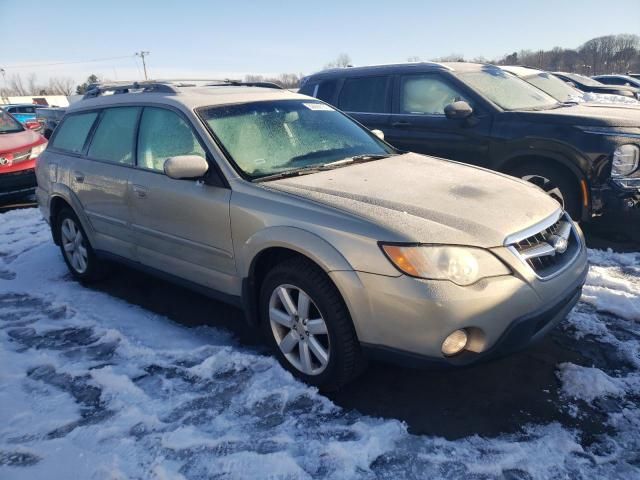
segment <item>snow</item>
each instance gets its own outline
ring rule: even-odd
[[[297,381],[272,358],[239,344],[226,330],[206,327],[190,328],[72,281],[38,210],[19,210],[0,215],[0,453],[0,479],[82,479],[329,478],[333,479],[414,478],[640,478],[640,379],[640,327],[638,313],[640,298],[639,254],[618,254],[608,251],[589,251],[592,264],[583,298],[561,329],[575,348],[596,352],[589,365],[558,364],[558,390],[563,401],[553,408],[569,411],[576,420],[596,414],[601,416],[611,433],[588,439],[579,426],[554,423],[522,425],[521,432],[489,438],[476,435],[453,441],[431,436],[410,434],[405,424],[396,420],[375,418],[339,408],[312,388]]]
[[[634,106],[640,106],[640,101],[637,100],[631,97],[627,97],[622,95],[596,93],[590,92],[581,92],[580,94],[570,98],[571,101],[575,101],[579,103],[583,102],[605,104],[625,105]]]

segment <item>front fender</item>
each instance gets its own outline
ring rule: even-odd
[[[334,247],[324,239],[315,234],[297,227],[281,226],[275,226],[258,231],[244,242],[236,253],[237,269],[242,278],[250,276],[253,260],[264,250],[275,247],[286,248],[297,252],[309,258],[322,268],[325,272],[338,271],[347,271],[354,270],[344,256]]]

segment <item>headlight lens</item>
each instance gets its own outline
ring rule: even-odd
[[[29,159],[34,159],[36,158],[46,149],[47,143],[43,143],[36,146],[32,147],[31,152]]]
[[[640,151],[638,147],[634,145],[627,144],[619,147],[614,151],[612,165],[611,176],[616,177],[625,176],[630,174],[636,170],[638,166],[639,153]]]
[[[414,246],[392,245],[385,244],[381,247],[389,259],[399,270],[408,275],[421,278],[439,280],[448,280],[462,286],[470,285],[483,278],[510,274],[510,270],[496,257],[488,251],[479,248],[450,246]]]

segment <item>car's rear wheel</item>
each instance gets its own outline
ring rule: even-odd
[[[98,280],[102,278],[106,271],[106,267],[104,263],[97,258],[89,242],[85,232],[75,213],[70,208],[64,208],[58,214],[57,219],[58,237],[60,241],[60,247],[64,260],[73,276],[78,280],[84,282],[90,282]]]
[[[326,391],[336,390],[353,379],[363,370],[365,363],[349,313],[343,300],[335,286],[324,272],[311,262],[301,258],[295,258],[277,265],[266,276],[261,287],[260,306],[263,332],[282,365],[299,378]]]
[[[547,165],[533,165],[522,165],[511,171],[510,174],[532,183],[540,188],[557,201],[574,220],[580,220],[582,216],[581,195],[579,185],[577,179],[572,175],[559,168]]]

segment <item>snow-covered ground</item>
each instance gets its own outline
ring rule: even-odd
[[[640,477],[640,255],[590,251],[591,267],[583,298],[562,327],[577,349],[592,352],[590,365],[560,364],[557,368],[558,386],[563,402],[555,407],[577,419],[588,417],[602,418],[607,435],[593,435],[556,423],[523,425],[519,433],[490,438],[473,436],[454,441],[430,436],[411,435],[402,422],[373,418],[339,408],[316,391],[295,380],[271,358],[237,343],[227,331],[205,327],[189,328],[72,281],[37,209],[0,214],[0,479],[69,479],[348,478],[492,478],[513,479],[584,478],[631,479]]]

